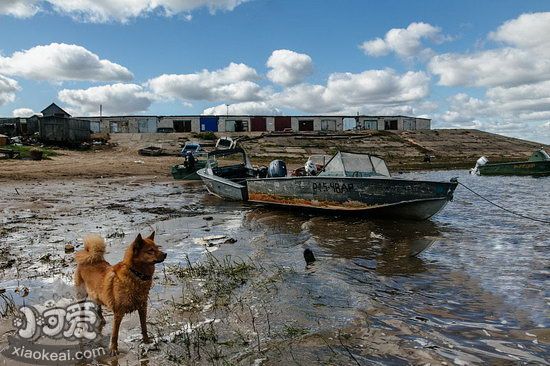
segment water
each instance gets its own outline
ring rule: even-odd
[[[309,295],[298,302],[291,292],[283,302],[290,319],[328,318],[325,328],[340,327],[363,311],[367,312],[371,324],[421,348],[432,350],[444,357],[457,362],[482,363],[491,360],[545,363],[549,356],[548,339],[550,322],[549,303],[550,225],[523,219],[492,206],[459,186],[454,199],[440,214],[425,223],[330,216],[313,216],[263,208],[248,209],[243,224],[248,231],[262,230],[265,234],[252,248],[258,260],[276,262],[281,265],[300,267],[301,251],[308,246],[318,258],[313,270],[295,279]],[[402,174],[407,178],[446,180],[457,175],[460,182],[500,205],[531,217],[550,220],[550,178],[470,176],[465,170]],[[536,339],[534,333],[547,340],[545,344]],[[310,308],[313,300],[317,306]]]
[[[64,242],[77,242],[84,232],[97,231],[110,237],[108,260],[117,262],[127,244],[138,231],[157,230],[157,240],[168,253],[167,265],[200,261],[208,250],[219,257],[245,258],[269,270],[286,269],[278,280],[276,291],[265,297],[245,286],[239,296],[250,299],[252,306],[269,308],[272,335],[290,328],[306,329],[308,335],[293,338],[291,344],[264,351],[271,363],[315,363],[404,364],[408,363],[509,364],[525,363],[546,364],[550,354],[549,274],[550,270],[550,225],[517,217],[490,205],[459,186],[454,199],[434,218],[421,222],[315,215],[222,201],[205,193],[201,185],[188,185],[177,182],[130,182],[116,179],[109,180],[16,184],[21,195],[14,195],[11,184],[3,184],[0,189],[5,199],[0,205],[4,233],[0,238],[9,248],[6,258],[15,258],[18,264],[3,269],[0,286],[12,290],[21,285],[29,286],[31,292],[25,301],[47,294],[58,280],[70,285],[74,265],[63,251]],[[465,170],[402,174],[404,178],[447,180],[455,176],[468,187],[503,206],[529,216],[550,220],[550,178],[470,176]],[[180,292],[158,280],[151,299],[154,307],[164,306]],[[235,244],[223,244],[223,240],[205,249],[205,240],[215,235],[237,239]],[[305,248],[312,249],[318,261],[306,268],[302,253]],[[267,345],[277,337],[258,330]],[[136,327],[129,329],[123,324],[122,332],[139,333]],[[48,261],[41,260],[47,251],[53,255]],[[117,229],[125,234],[124,238],[116,237]],[[36,197],[29,204],[29,191]]]

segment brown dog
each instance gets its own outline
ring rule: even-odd
[[[75,256],[77,264],[74,280],[81,295],[86,295],[98,304],[98,313],[101,323],[105,323],[102,313],[101,306],[106,306],[115,313],[109,350],[111,355],[118,355],[118,337],[119,327],[124,315],[137,310],[139,314],[143,341],[149,343],[146,325],[147,304],[149,291],[152,285],[152,279],[156,264],[165,261],[166,253],[162,252],[154,241],[154,232],[148,237],[143,239],[140,233],[126,250],[122,261],[112,266],[104,260],[105,246],[104,239],[97,235],[87,236],[84,240],[84,250],[77,252]]]

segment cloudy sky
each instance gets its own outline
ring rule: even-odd
[[[437,128],[474,128],[550,144],[550,2],[491,0],[432,1],[292,0],[0,0],[0,116],[25,116],[41,110],[54,101],[74,115],[97,115],[101,103],[105,114],[226,114],[228,104],[230,114],[364,114],[385,115],[400,114],[430,117]]]

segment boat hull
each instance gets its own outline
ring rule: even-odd
[[[221,198],[230,200],[241,201],[247,201],[248,197],[247,186],[242,184],[237,183],[227,179],[214,175],[208,173],[206,168],[197,171],[198,176],[201,178],[207,189],[210,193]]]
[[[487,164],[479,167],[479,174],[487,176],[492,175],[509,175],[532,176],[550,176],[550,161],[527,161],[523,162],[500,163],[496,164]]]
[[[421,220],[427,219],[441,210],[452,198],[457,182],[441,182],[419,181],[372,177],[366,178],[340,177],[318,177],[291,177],[248,180],[248,200],[257,203],[322,210],[359,213],[372,215],[389,216]]]

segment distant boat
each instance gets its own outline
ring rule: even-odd
[[[197,172],[210,192],[222,198],[271,205],[312,209],[320,211],[346,212],[415,219],[421,220],[429,218],[438,212],[451,200],[458,183],[455,179],[447,182],[412,180],[395,178],[391,177],[384,160],[373,155],[342,152],[336,153],[316,175],[306,176],[287,176],[285,163],[279,160],[273,161],[268,168],[253,169],[243,148],[229,150],[217,151],[209,154],[206,167]],[[220,160],[227,160],[228,164],[220,164]],[[234,156],[240,156],[240,160],[236,161]]]
[[[197,170],[204,168],[206,165],[206,158],[207,154],[198,142],[187,142],[182,149],[180,153],[186,160],[181,164],[172,166],[171,171],[173,178],[177,180],[200,180],[200,177],[196,174]]]
[[[476,166],[472,169],[472,173],[486,176],[495,175],[542,176],[550,176],[550,156],[541,148],[533,153],[529,159],[525,161],[502,163],[488,163],[488,158],[482,157],[476,162]]]
[[[197,173],[198,169],[203,169],[206,165],[206,160],[197,160],[194,166],[189,166],[184,163],[172,166],[171,173],[174,179],[179,180],[199,180],[201,179]]]

